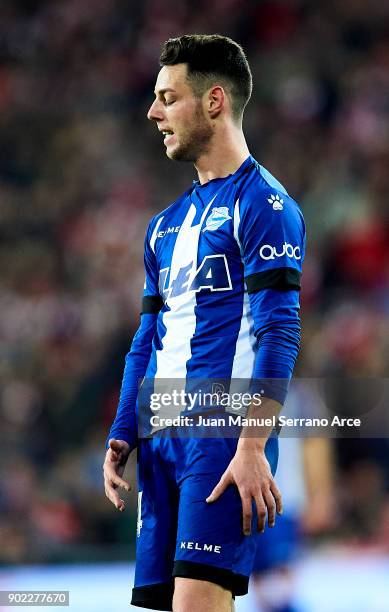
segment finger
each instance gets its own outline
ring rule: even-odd
[[[122,449],[122,445],[119,441],[119,440],[113,438],[109,440],[109,446],[113,451],[117,451],[118,452]]]
[[[122,483],[126,483],[129,487],[129,485],[126,480],[122,477],[125,469],[125,465],[121,465],[117,462],[112,461],[108,456],[104,462],[103,467],[103,471],[104,477],[108,477],[110,479],[114,480],[118,480],[117,484],[122,487]]]
[[[206,499],[207,504],[208,503],[212,503],[216,501],[222,494],[229,485],[231,481],[229,476],[227,472],[225,472],[222,476],[219,482],[215,487],[211,493]]]
[[[129,447],[128,443],[122,440],[113,439],[109,439],[109,448],[114,452],[118,454],[122,454],[124,453],[128,454],[129,448]]]
[[[104,479],[108,481],[109,483],[113,483],[117,486],[122,488],[127,491],[131,491],[131,485],[125,479],[121,478],[122,471],[119,475],[117,471],[120,471],[120,468],[115,468],[111,465],[105,461],[103,468]]]
[[[270,489],[272,493],[275,500],[277,513],[281,515],[283,511],[282,497],[279,489],[274,480],[273,479]]]
[[[264,500],[267,508],[268,522],[269,527],[274,527],[275,522],[276,506],[275,500],[270,490],[269,489],[263,492],[263,494]]]
[[[124,500],[121,499],[118,494],[113,487],[106,483],[105,490],[106,495],[107,497],[115,507],[121,511],[125,510],[125,504]]]
[[[266,505],[262,496],[263,495],[258,495],[255,499],[256,506],[257,512],[257,518],[258,516],[257,523],[258,531],[262,533],[264,532],[267,512],[266,511]]]
[[[110,479],[112,483],[121,488],[127,491],[127,492],[131,490],[131,487],[129,483],[116,474],[115,473],[110,475]]]
[[[251,534],[252,510],[252,496],[243,490],[239,491],[241,497],[242,505],[243,534],[247,536]]]
[[[109,449],[108,457],[110,461],[112,461],[116,462],[119,460],[119,456],[117,452],[111,449]]]
[[[119,502],[116,504],[115,504],[117,509],[121,512],[123,512],[125,509],[125,504],[124,500],[120,499],[119,498]]]
[[[112,438],[109,442],[108,456],[112,461],[117,462],[122,460],[124,450],[125,450],[123,443],[117,440],[113,439]]]

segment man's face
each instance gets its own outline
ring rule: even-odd
[[[194,162],[207,150],[212,134],[212,130],[205,116],[201,100],[196,98],[190,85],[186,78],[187,70],[186,64],[178,64],[173,66],[164,66],[160,71],[157,78],[155,90],[155,99],[147,114],[148,119],[155,121],[159,130],[164,133],[164,141],[167,156],[171,159]]]

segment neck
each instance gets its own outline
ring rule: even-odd
[[[249,156],[249,151],[242,129],[236,125],[231,125],[220,133],[215,132],[208,149],[196,160],[195,165],[201,185],[215,178],[223,178],[235,172]]]

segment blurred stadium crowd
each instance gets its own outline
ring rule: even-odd
[[[231,0],[197,1],[195,9],[189,0],[70,0],[24,1],[3,0],[0,5],[0,339],[1,420],[0,439],[0,564],[128,557],[135,538],[135,495],[131,497],[130,512],[119,516],[104,496],[101,467],[105,438],[116,407],[125,353],[138,322],[143,276],[143,237],[149,218],[176,198],[195,177],[190,165],[176,165],[166,160],[162,140],[145,116],[152,99],[161,41],[187,32],[217,32],[232,36],[244,46],[254,73],[254,94],[246,114],[245,129],[252,154],[280,180],[301,205],[307,222],[309,239],[302,296],[303,344],[296,375],[305,377],[344,376],[384,378],[389,375],[389,5],[379,0],[370,0],[368,11],[363,0],[271,1]],[[337,520],[327,537],[373,544],[389,550],[388,445],[384,430],[382,439],[335,441]]]

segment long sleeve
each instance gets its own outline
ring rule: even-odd
[[[154,254],[150,246],[151,223],[146,236],[144,254],[145,280],[141,319],[140,325],[133,339],[131,347],[125,358],[125,364],[117,412],[109,433],[106,443],[107,448],[109,439],[113,438],[125,440],[129,444],[131,449],[137,447],[138,430],[136,412],[136,403],[138,395],[139,384],[145,375],[152,351],[152,344],[157,324],[158,313],[163,303],[158,288],[158,272]]]
[[[263,390],[263,395],[284,403],[300,344],[299,294],[302,262],[305,250],[305,226],[301,212],[294,201],[286,193],[263,190],[259,195],[243,198],[239,211],[239,223],[237,235],[240,245],[246,283],[254,325],[254,331],[258,344],[258,348],[252,375],[254,391]]]
[[[108,447],[108,441],[112,438],[124,440],[128,443],[131,449],[137,447],[137,425],[135,407],[138,394],[139,382],[144,377],[151,354],[152,342],[156,327],[157,314],[142,314],[140,325],[133,339],[130,351],[126,354],[124,370],[116,416],[109,433],[106,446]]]

